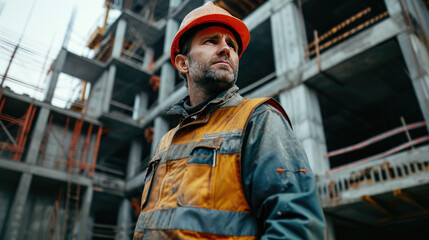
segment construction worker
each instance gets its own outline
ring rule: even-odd
[[[135,239],[323,239],[324,221],[323,213],[316,192],[316,183],[303,149],[292,130],[290,121],[281,106],[272,98],[252,99],[245,99],[238,94],[238,88],[235,84],[237,77],[239,59],[249,43],[250,37],[249,31],[243,22],[211,2],[207,3],[186,15],[172,43],[171,60],[174,66],[185,79],[188,87],[189,95],[167,110],[167,114],[178,114],[182,117],[179,125],[167,133],[159,142],[155,155],[148,165],[142,197],[141,210],[134,234]]]

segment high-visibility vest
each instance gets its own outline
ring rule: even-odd
[[[244,130],[249,119],[254,110],[263,103],[267,103],[278,109],[289,121],[285,112],[275,100],[270,98],[245,99],[236,107],[221,107],[212,112],[199,116],[196,120],[187,118],[163,137],[159,144],[155,155],[148,166],[142,197],[142,209],[136,227],[134,239],[256,239],[259,233],[259,228],[255,218],[252,214],[244,193],[241,178],[241,154]]]

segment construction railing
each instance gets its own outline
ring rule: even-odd
[[[318,181],[318,191],[322,202],[330,202],[342,200],[342,195],[346,192],[355,190],[365,186],[384,184],[385,182],[417,175],[418,174],[429,174],[429,157],[428,158],[412,160],[405,158],[392,158],[382,159],[342,170],[337,172],[331,172],[328,178],[323,178]]]
[[[318,183],[318,191],[322,202],[333,202],[343,200],[342,194],[346,192],[355,190],[364,186],[373,186],[377,184],[383,184],[388,181],[404,178],[418,174],[428,174],[429,170],[429,156],[421,158],[412,158],[414,152],[416,156],[425,155],[420,153],[414,146],[429,140],[429,136],[425,136],[415,139],[411,139],[408,130],[426,126],[426,122],[417,122],[399,127],[378,135],[362,142],[354,145],[327,153],[324,157],[331,157],[361,149],[367,146],[383,140],[396,134],[405,132],[408,138],[408,142],[404,143],[389,150],[364,159],[360,160],[329,170],[326,177],[320,176]],[[411,155],[406,157],[389,158],[388,156],[410,147],[413,149]]]
[[[335,168],[329,170],[329,172],[333,172],[338,171],[360,164],[370,161],[382,158],[398,152],[405,149],[424,142],[429,140],[429,136],[425,136],[415,139],[411,139],[409,131],[414,129],[426,126],[426,122],[422,121],[422,122],[413,123],[408,125],[403,122],[403,126],[390,130],[359,143],[340,149],[329,152],[324,157],[331,157],[362,149],[370,145],[381,141],[400,133],[405,133],[408,139],[408,142],[404,143],[389,150],[354,162],[350,164],[348,164]]]
[[[375,13],[375,15],[368,19],[367,19],[372,13],[372,9],[369,7],[352,16],[339,24],[331,28],[330,30],[323,34],[319,35],[317,30],[314,31],[314,39],[305,49],[306,53],[307,51],[306,57],[312,57],[316,55],[318,57],[321,52],[338,43],[346,39],[367,28],[380,21],[388,16],[388,12],[386,11],[379,13]]]

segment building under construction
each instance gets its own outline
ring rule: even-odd
[[[360,239],[403,238],[416,239],[429,234],[429,126],[429,0],[239,0],[215,0],[214,3],[244,21],[251,33],[251,42],[241,58],[237,84],[244,97],[275,97],[289,114],[296,133],[303,144],[318,182],[318,191],[327,221],[326,239]],[[140,200],[146,167],[160,138],[179,121],[162,114],[165,109],[185,96],[188,92],[170,61],[170,45],[181,21],[188,12],[203,4],[205,0],[106,0],[106,19],[111,9],[118,9],[122,12],[113,23],[98,26],[88,40],[87,46],[94,54],[90,57],[81,56],[62,47],[48,73],[48,79],[42,100],[19,94],[8,88],[1,88],[0,97],[0,239],[130,239],[140,210]],[[59,76],[64,74],[80,80],[81,95],[62,108],[53,105]],[[7,71],[1,72],[2,82],[17,81]],[[20,48],[16,47],[11,58]]]

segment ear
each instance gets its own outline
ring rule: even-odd
[[[185,74],[187,74],[189,72],[188,65],[187,56],[186,56],[182,54],[178,54],[175,58],[175,62],[177,70],[182,73]]]

